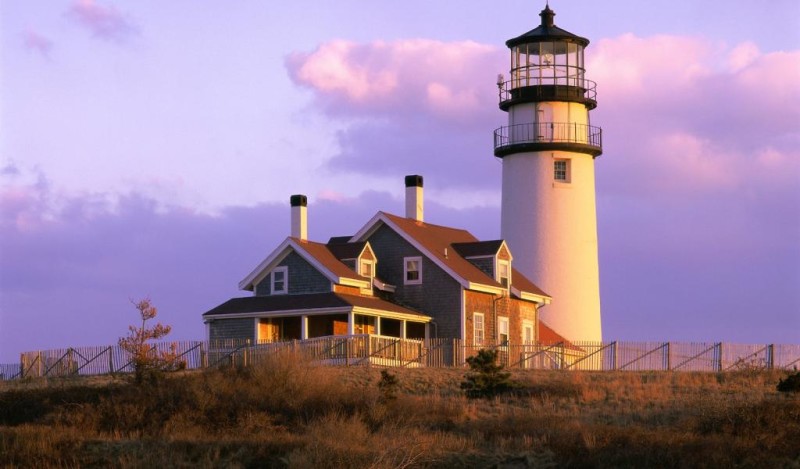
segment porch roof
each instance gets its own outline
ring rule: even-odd
[[[231,316],[248,317],[256,317],[260,315],[271,316],[287,316],[341,313],[353,311],[364,314],[371,314],[428,323],[432,318],[415,311],[379,298],[353,295],[333,292],[312,294],[256,296],[233,298],[203,314],[204,318]]]

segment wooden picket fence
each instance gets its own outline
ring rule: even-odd
[[[464,367],[467,358],[483,348],[496,350],[501,363],[509,369],[532,369],[616,371],[687,371],[720,372],[743,370],[774,369],[797,370],[800,366],[800,344],[734,344],[718,342],[700,343],[674,342],[594,342],[466,345],[459,339],[435,339],[417,340],[365,334],[346,336],[328,336],[299,341],[257,343],[246,340],[160,342],[152,345],[152,351],[174,351],[183,369],[200,369],[227,366],[249,366],[279,355],[283,359],[301,359],[325,365],[354,366],[428,367],[433,368]],[[134,367],[131,355],[116,345],[97,347],[81,347],[21,353],[19,364],[0,364],[0,381],[39,377],[59,377],[130,373]]]

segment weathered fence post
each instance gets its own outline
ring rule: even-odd
[[[612,370],[615,371],[617,370],[618,356],[618,352],[617,341],[613,341],[611,345],[612,349]]]
[[[723,372],[723,351],[722,342],[717,343],[717,359],[718,357],[717,366],[717,371],[721,372],[722,370]]]
[[[670,351],[670,342],[666,342],[665,345],[665,356],[666,370],[669,371],[671,370]]]
[[[208,357],[207,352],[205,348],[207,343],[205,342],[200,342],[199,347],[199,355],[200,359],[199,362],[199,367],[202,369],[208,368]]]
[[[108,354],[109,358],[109,369],[111,374],[114,374],[115,372],[113,360],[113,348],[114,347],[110,346],[105,350]]]
[[[42,377],[44,373],[43,372],[44,367],[43,366],[42,353],[41,349],[40,351],[37,351],[37,377]]]
[[[774,344],[769,344],[766,350],[767,354],[766,359],[766,365],[767,369],[771,370],[774,369]]]

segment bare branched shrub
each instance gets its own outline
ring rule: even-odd
[[[171,330],[171,326],[158,323],[148,327],[147,321],[154,319],[157,314],[157,308],[153,306],[149,297],[141,300],[132,302],[139,313],[141,321],[141,326],[129,326],[128,336],[119,339],[118,345],[132,356],[135,374],[135,381],[140,384],[147,379],[156,378],[161,372],[170,371],[181,368],[174,344],[170,350],[162,352],[148,342],[152,340],[158,340],[169,334]]]

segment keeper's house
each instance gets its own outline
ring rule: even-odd
[[[307,198],[301,195],[291,196],[291,234],[239,283],[240,289],[252,292],[253,296],[231,299],[203,314],[209,341],[231,339],[248,340],[258,343],[365,334],[412,339],[443,338],[462,339],[467,346],[513,343],[557,342],[565,340],[539,321],[538,309],[552,299],[514,268],[512,254],[504,240],[480,241],[464,230],[423,222],[423,183],[421,176],[407,176],[406,181],[406,217],[379,212],[352,236],[331,238],[326,244],[307,240]]]

